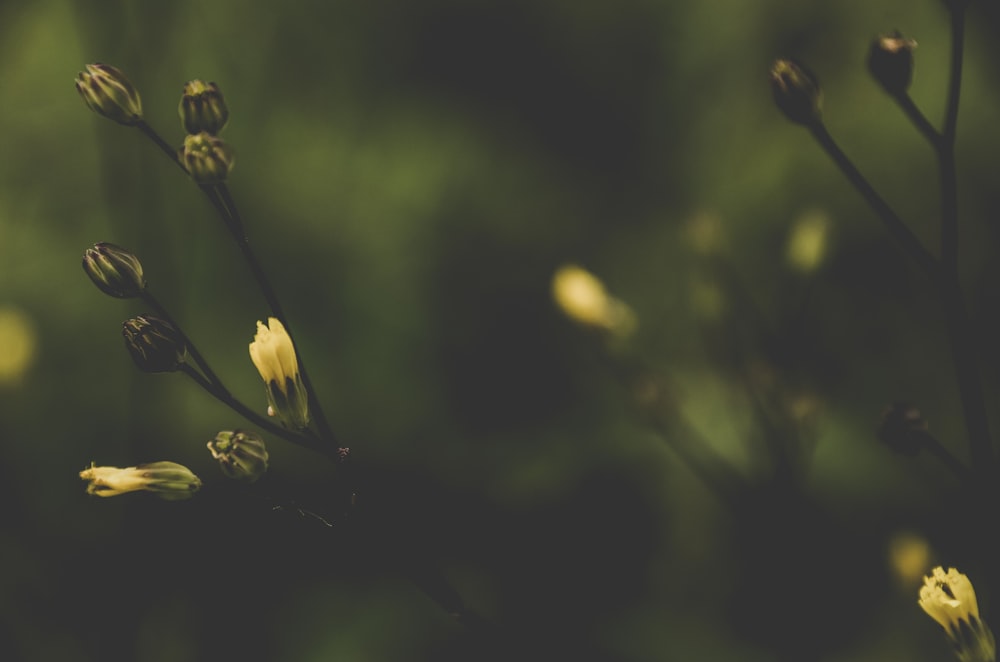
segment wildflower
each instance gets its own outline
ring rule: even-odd
[[[76,89],[87,104],[93,111],[107,118],[124,125],[135,125],[142,121],[142,111],[140,95],[122,71],[110,65],[96,63],[86,65],[86,72],[80,72],[76,79]]]
[[[192,178],[199,183],[208,184],[223,182],[227,177],[234,165],[234,157],[231,149],[224,141],[207,132],[203,132],[187,136],[180,152],[180,159]]]
[[[141,315],[124,322],[122,332],[128,349],[137,367],[144,372],[175,372],[186,359],[187,350],[185,340],[179,331],[168,321],[149,315]]]
[[[776,105],[792,122],[805,125],[817,124],[821,121],[822,92],[816,77],[799,64],[791,60],[779,59],[771,66],[770,77],[772,91]]]
[[[189,498],[201,488],[201,480],[185,466],[170,461],[160,461],[127,468],[97,466],[92,463],[91,467],[80,472],[80,478],[89,481],[86,493],[104,497],[108,497],[140,490],[148,491],[165,500],[181,500]]]
[[[914,58],[913,52],[917,45],[916,40],[905,38],[898,30],[890,33],[878,36],[871,44],[868,60],[869,71],[879,84],[890,94],[894,96],[900,96],[906,93],[912,81]]]
[[[255,433],[238,431],[221,431],[207,445],[214,459],[219,461],[221,469],[225,475],[231,478],[254,482],[264,474],[268,467],[268,453],[262,439]]]
[[[918,603],[924,611],[942,626],[954,646],[957,657],[963,662],[995,662],[995,644],[993,635],[986,625],[980,620],[978,607],[973,587],[967,576],[950,567],[946,573],[940,566],[933,569],[932,575],[924,578],[924,585],[920,590]]]
[[[137,257],[128,251],[113,244],[101,242],[86,250],[82,262],[84,270],[98,288],[104,293],[117,298],[133,298],[139,296],[146,287],[142,266]]]
[[[269,406],[268,411],[269,415],[276,416],[288,427],[303,429],[307,427],[309,422],[308,407],[308,397],[299,371],[296,353],[290,337],[278,318],[270,317],[267,326],[258,320],[256,334],[253,341],[249,346],[250,356],[265,384]]]
[[[185,84],[178,110],[185,131],[189,134],[197,134],[203,132],[214,135],[220,132],[227,124],[229,112],[222,94],[217,85],[213,82],[206,83],[200,80],[192,80]]]
[[[604,285],[596,276],[576,265],[565,265],[557,270],[552,280],[552,294],[555,301],[562,311],[574,321],[580,324],[612,332],[620,336],[627,336],[633,331],[636,323],[634,314],[627,304],[609,295]]]

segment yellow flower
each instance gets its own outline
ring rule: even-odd
[[[973,586],[967,576],[952,568],[945,572],[941,566],[933,568],[932,575],[924,578],[924,585],[920,590],[918,603],[924,611],[942,626],[954,645],[958,658],[964,662],[995,662],[995,644],[993,635],[986,625],[980,620],[978,606]]]
[[[636,323],[634,315],[628,305],[610,295],[603,284],[596,276],[576,265],[563,265],[554,275],[552,283],[552,294],[555,301],[564,313],[577,323],[613,332],[620,337],[628,336],[634,329]]]
[[[278,318],[270,317],[267,326],[258,320],[256,334],[253,342],[249,345],[250,356],[265,384],[269,406],[268,413],[279,418],[286,426],[303,429],[309,425],[308,396],[300,375],[296,353],[290,337]]]
[[[90,465],[91,467],[80,472],[80,478],[89,481],[87,492],[104,498],[139,490],[149,491],[166,500],[179,500],[190,498],[201,486],[201,480],[185,466],[170,461],[160,461],[127,468],[122,468]]]

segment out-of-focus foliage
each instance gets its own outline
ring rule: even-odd
[[[938,201],[933,154],[865,70],[871,37],[897,27],[919,42],[911,94],[935,124],[943,111],[949,32],[938,0],[820,3],[760,1],[391,0],[269,3],[13,1],[0,4],[0,372],[0,658],[23,660],[483,660],[479,644],[404,579],[348,540],[333,554],[325,527],[225,479],[204,447],[217,431],[246,425],[179,374],[141,374],[122,345],[120,321],[148,311],[101,295],[79,267],[84,249],[105,240],[138,254],[151,289],[172,310],[237,396],[264,412],[267,400],[246,349],[267,309],[221,224],[194,185],[138,133],[90,113],[73,88],[76,73],[95,60],[119,66],[141,92],[145,118],[176,146],[184,140],[177,109],[183,84],[194,78],[219,83],[231,111],[225,137],[238,159],[228,180],[254,246],[276,285],[329,418],[369,473],[370,498],[414,549],[438,562],[473,607],[539,646],[523,659],[708,660],[934,660],[948,657],[947,642],[916,606],[920,559],[980,574],[955,480],[931,459],[894,457],[873,435],[878,413],[890,400],[916,401],[942,444],[965,457],[960,409],[935,294],[801,127],[791,126],[774,107],[766,74],[775,56],[806,61],[824,86],[824,120],[843,147],[934,252]],[[963,271],[970,305],[984,341],[1000,332],[997,250],[997,9],[973,2],[959,133]],[[562,316],[549,297],[552,274],[567,262],[593,271],[639,320],[628,351],[653,376],[637,389],[605,360],[605,347]],[[131,466],[165,458],[188,465],[206,484],[190,502],[164,503],[140,494],[102,501],[87,496],[76,474],[90,465]],[[643,411],[652,403],[671,421],[682,420],[747,481],[721,498],[650,425]],[[304,451],[268,437],[270,489],[307,506],[329,497],[331,468]],[[991,403],[996,401],[1000,351],[985,341],[982,366]],[[766,394],[765,409],[792,429],[767,431],[751,394]]]

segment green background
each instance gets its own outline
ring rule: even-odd
[[[821,77],[829,131],[934,253],[937,249],[937,173],[932,151],[867,75],[863,61],[872,35],[897,27],[920,43],[912,97],[936,125],[943,113],[948,61],[947,14],[937,0],[862,2],[587,0],[370,0],[366,2],[43,2],[0,3],[0,365],[10,366],[26,342],[27,360],[0,375],[0,657],[19,660],[472,660],[485,659],[732,660],[942,660],[951,655],[941,629],[915,605],[920,578],[897,578],[887,550],[907,531],[928,545],[927,563],[958,567],[975,580],[991,570],[973,542],[986,522],[972,519],[961,484],[930,457],[896,457],[873,435],[879,412],[892,399],[913,400],[943,444],[964,460],[967,449],[942,318],[933,289],[806,133],[774,109],[766,75],[774,57],[796,57]],[[240,399],[263,410],[264,392],[246,349],[267,309],[224,229],[196,188],[140,134],[91,114],[72,88],[76,73],[95,60],[122,67],[142,94],[146,118],[174,145],[183,140],[176,109],[182,83],[197,77],[220,84],[232,113],[224,137],[237,152],[230,183],[254,247],[281,297],[327,415],[365,473],[363,499],[392,532],[360,545],[348,526],[334,532],[268,498],[322,511],[331,494],[330,465],[270,437],[272,477],[257,492],[227,483],[204,447],[217,431],[245,424],[182,376],[139,374],[121,345],[120,322],[143,308],[98,293],[78,266],[84,249],[101,240],[138,253],[151,286]],[[972,3],[958,140],[963,272],[991,409],[998,385],[997,196],[998,14],[993,3]],[[747,480],[726,498],[708,487],[636,409],[602,343],[561,315],[549,296],[552,273],[566,262],[582,263],[634,309],[639,326],[624,355],[642,361],[674,398],[663,419],[686,421]],[[181,461],[205,480],[203,492],[191,502],[166,503],[141,495],[89,498],[76,474],[91,463],[120,466],[158,460]],[[403,577],[401,559],[433,559],[472,607],[503,627],[505,644],[482,641],[455,623]],[[769,480],[766,432],[753,415],[753,395],[763,388],[782,402],[807,402],[813,414],[794,434],[795,481]],[[809,276],[788,267],[784,247],[797,221],[818,215],[828,222],[825,261]],[[716,227],[722,248],[711,259],[694,250],[691,227]],[[719,317],[698,312],[706,290],[721,301]]]

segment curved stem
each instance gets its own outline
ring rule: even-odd
[[[180,160],[177,150],[168,143],[144,120],[140,120],[135,126],[158,147],[187,175],[189,174],[187,170]]]
[[[809,126],[813,136],[840,169],[851,184],[855,187],[881,219],[889,232],[909,255],[937,282],[939,275],[940,267],[937,259],[925,249],[920,241],[894,211],[876,191],[837,144],[821,122]]]

